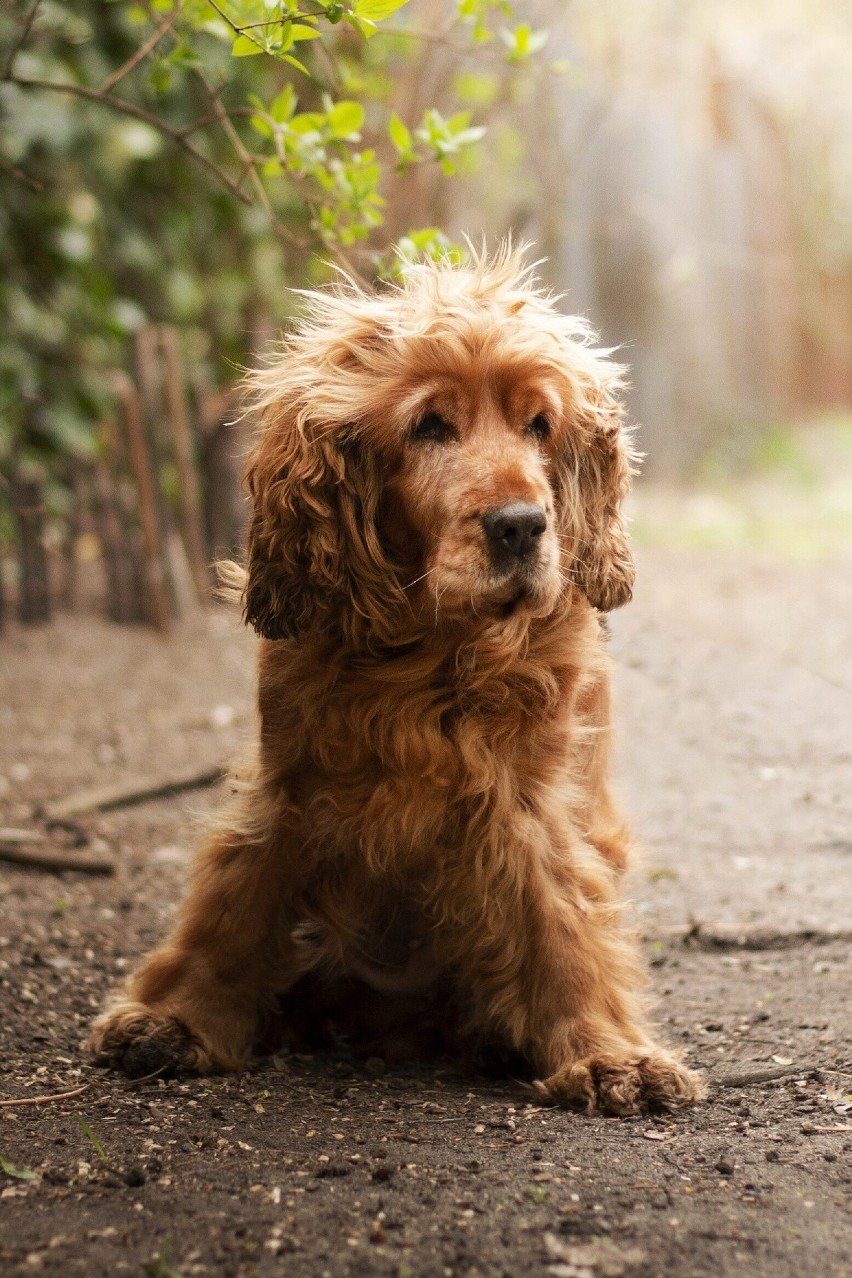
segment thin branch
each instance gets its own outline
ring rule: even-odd
[[[245,35],[245,29],[236,24],[215,0],[209,0],[210,5],[223,20],[232,30],[236,36]],[[245,38],[249,40],[262,52],[268,52],[266,46],[251,35],[246,35]],[[271,22],[264,25],[275,25]]]
[[[77,854],[71,851],[25,847],[16,843],[8,844],[0,842],[0,861],[7,862],[33,869],[41,869],[56,872],[71,870],[83,873],[98,875],[113,875],[116,869],[115,862],[108,858],[85,854]]]
[[[77,1088],[69,1091],[43,1096],[0,1100],[0,1107],[14,1107],[54,1103],[75,1097],[90,1087],[92,1083],[87,1083]]]
[[[293,15],[282,18],[270,18],[257,22],[240,25],[235,24],[222,12],[223,17],[229,22],[233,30],[239,34],[244,34],[248,31],[271,26],[280,27],[286,22],[294,23],[298,25],[307,26],[312,30],[316,29],[313,24],[306,21],[305,15]]]
[[[43,834],[39,831],[27,829],[5,827],[0,829],[0,844],[22,844],[37,843],[43,841]]]
[[[340,94],[343,84],[343,78],[339,64],[328,47],[324,39],[320,39],[318,43],[320,47],[318,51],[325,64],[330,83],[334,90],[335,94]]]
[[[157,798],[166,797],[192,789],[203,788],[217,784],[226,775],[221,767],[207,767],[168,775],[138,777],[131,781],[77,792],[61,800],[46,805],[46,814],[49,820],[60,821],[73,816],[125,807]]]
[[[202,69],[197,67],[195,73],[206,93],[217,118],[243,166],[243,178],[249,177],[257,199],[278,234],[294,246],[304,249],[306,245],[302,239],[289,230],[276,216],[257,169],[254,158],[249,154],[238,133],[228,112],[222,102],[218,92],[210,82]]]
[[[243,178],[251,172],[256,193],[269,217],[274,221],[274,215],[255,168],[254,161],[241,140],[219,95],[219,91],[211,83],[202,68],[195,67],[195,76],[201,83],[211,104],[215,116],[225,132],[243,167]]]
[[[256,45],[258,49],[265,53],[269,52],[264,44],[257,40],[251,32],[257,28],[282,25],[281,20],[275,20],[242,25],[236,24],[215,0],[210,0],[211,5],[219,15],[230,27],[236,36],[242,35]],[[320,51],[325,61],[330,78],[336,91],[339,91],[342,81],[340,72],[326,45],[324,40],[320,39],[319,44]],[[325,12],[321,7],[314,16],[320,16]],[[300,21],[297,17],[290,21]],[[302,25],[310,25],[303,22]]]
[[[37,180],[11,164],[4,157],[0,156],[0,167],[16,179],[21,182],[30,189],[38,193],[44,191],[44,185]]]
[[[180,14],[183,4],[183,0],[178,0],[174,8],[147,39],[126,62],[109,76],[101,86],[101,93],[107,93],[126,75],[153,50],[162,37],[168,32]]]
[[[710,1075],[709,1080],[714,1086],[726,1088],[739,1088],[766,1083],[789,1077],[802,1077],[813,1072],[815,1066],[807,1064],[797,1066],[787,1067],[767,1067],[734,1071],[716,1076]]]
[[[210,114],[200,117],[191,123],[182,127],[179,132],[182,137],[189,138],[192,134],[219,122],[219,113],[211,112]],[[238,117],[252,118],[258,114],[257,109],[252,107],[237,107],[229,109],[228,113],[231,118]]]
[[[21,87],[66,93],[106,105],[122,113],[145,122],[171,140],[213,174],[222,185],[244,205],[251,206],[252,201],[230,177],[216,164],[189,143],[179,130],[173,129],[154,115],[126,100],[77,84],[38,78],[10,76],[9,81]]]
[[[17,38],[13,43],[7,56],[2,75],[2,80],[9,80],[12,75],[13,65],[18,53],[28,38],[41,4],[41,0],[33,0],[24,18],[22,26]]]

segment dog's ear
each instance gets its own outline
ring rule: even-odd
[[[623,501],[629,491],[635,458],[630,446],[629,436],[622,423],[621,405],[607,399],[595,406],[587,419],[589,433],[575,463],[579,489],[578,493],[580,524],[576,529],[576,556],[573,572],[574,580],[592,605],[602,611],[610,611],[627,603],[632,595],[635,570],[622,509]]]
[[[306,415],[279,404],[265,413],[265,429],[249,461],[245,478],[253,502],[248,531],[247,579],[244,592],[244,617],[262,636],[272,639],[291,637],[328,618],[355,614],[366,618],[378,607],[392,575],[379,542],[376,519],[381,489],[379,466],[367,447],[350,428],[316,424]]]

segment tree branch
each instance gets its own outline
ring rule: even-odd
[[[17,38],[13,43],[7,56],[2,75],[2,80],[9,80],[12,75],[13,65],[18,53],[28,38],[42,0],[33,0],[24,18],[21,29]]]
[[[38,193],[42,192],[44,188],[42,183],[11,164],[4,157],[0,156],[0,167],[26,186],[33,191]]]
[[[293,245],[302,249],[306,247],[305,242],[284,226],[276,216],[253,159],[246,149],[234,126],[232,121],[219,96],[218,92],[210,82],[201,68],[195,68],[195,73],[207,95],[215,115],[225,132],[243,167],[243,176],[249,176],[257,199],[277,233]]]
[[[228,26],[229,26],[236,36],[244,35],[247,28],[242,28],[234,22],[215,0],[209,0],[210,5]],[[267,52],[266,45],[255,39],[253,35],[249,34],[244,37],[254,43],[260,52]],[[261,25],[279,25],[275,20],[271,20],[267,23]]]
[[[102,104],[146,123],[171,140],[210,172],[244,205],[251,206],[251,198],[214,162],[190,144],[180,131],[172,128],[153,114],[124,99],[115,97],[102,91],[69,82],[62,82],[45,79],[10,75],[6,78],[12,83],[22,88],[31,88],[69,94]]]
[[[101,93],[107,93],[127,74],[152,51],[160,40],[170,29],[180,14],[183,4],[183,0],[178,0],[174,8],[147,39],[126,62],[109,76],[101,86]]]

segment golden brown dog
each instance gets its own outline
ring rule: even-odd
[[[644,982],[636,945],[619,920],[619,885],[629,843],[608,791],[609,676],[600,615],[630,599],[633,569],[620,508],[630,482],[631,458],[618,404],[619,369],[593,348],[583,322],[562,316],[512,252],[461,269],[426,264],[409,269],[403,284],[372,294],[350,285],[316,295],[278,360],[254,378],[262,429],[247,468],[252,507],[244,597],[245,615],[260,633],[258,761],[244,792],[203,851],[178,927],[94,1025],[94,1057],[138,1074],[163,1065],[206,1071],[241,1067],[274,1001],[311,970],[365,983],[388,1000],[449,988],[464,1029],[524,1054],[546,1099],[620,1114],[695,1100],[701,1085],[649,1032],[640,993]]]

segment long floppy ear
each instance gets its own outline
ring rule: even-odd
[[[380,544],[375,520],[381,491],[378,463],[364,443],[345,427],[315,425],[306,415],[279,404],[269,411],[263,435],[249,459],[246,478],[253,505],[248,532],[247,580],[244,592],[244,618],[266,639],[288,638],[335,617],[344,623],[354,616],[368,619],[375,613],[378,624],[391,573]]]
[[[589,421],[590,433],[578,460],[579,499],[583,523],[578,530],[578,546],[573,575],[576,583],[593,606],[603,611],[610,611],[628,603],[632,595],[635,570],[621,505],[629,490],[636,458],[630,447],[629,435],[622,424],[621,406],[607,397],[605,402],[594,409]]]

